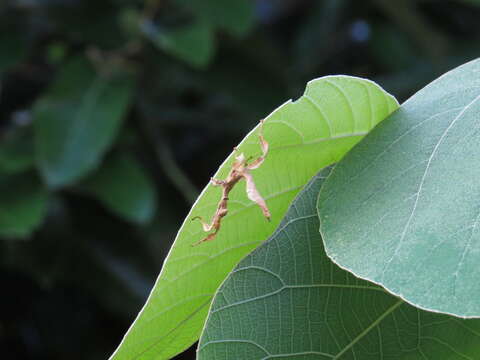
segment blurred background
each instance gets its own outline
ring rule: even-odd
[[[144,302],[179,227],[197,195],[235,144],[263,117],[287,100],[299,98],[308,80],[328,74],[347,74],[373,79],[402,101],[446,70],[480,56],[480,0],[430,1],[342,0],[0,0],[0,358],[9,359],[105,359],[112,353]],[[194,360],[194,348],[176,358]]]

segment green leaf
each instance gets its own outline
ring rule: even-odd
[[[154,214],[156,206],[156,196],[155,187],[149,176],[132,155],[125,154],[116,154],[110,158],[107,158],[102,167],[82,184],[81,187],[94,195],[110,210],[120,216],[130,221],[142,224],[151,220]]]
[[[208,24],[201,22],[197,22],[178,29],[172,30],[158,30],[151,24],[144,24],[142,29],[149,39],[159,48],[169,54],[185,62],[194,67],[203,68],[209,64],[214,54],[214,37],[213,30]]]
[[[176,3],[183,6],[188,9],[194,14],[203,22],[207,23],[214,27],[222,28],[236,36],[243,36],[251,29],[254,23],[254,11],[255,3],[250,0],[231,0],[227,1],[221,0],[176,0]]]
[[[11,238],[22,238],[27,236],[40,225],[46,213],[48,193],[42,186],[36,177],[30,173],[13,176],[0,176],[0,236]]]
[[[478,230],[480,189],[480,58],[445,74],[409,99],[399,110],[386,120],[339,163],[322,189],[319,202],[322,235],[326,244],[327,253],[337,264],[358,276],[380,284],[417,307],[464,317],[480,317],[480,234]]]
[[[97,74],[91,65],[84,58],[75,58],[63,67],[47,93],[34,106],[35,143],[37,158],[37,164],[47,184],[53,187],[64,186],[76,181],[95,169],[99,164],[104,154],[108,150],[115,138],[121,125],[130,101],[133,83],[130,75],[115,69],[108,75]]]
[[[195,215],[211,219],[221,195],[221,188],[209,185],[205,188],[185,220],[146,304],[112,358],[117,359],[141,358],[146,359],[167,359],[182,351],[198,339],[213,295],[227,275],[242,258],[271,235],[280,222],[293,198],[318,170],[337,161],[374,126],[398,107],[396,100],[371,81],[344,76],[331,76],[310,81],[303,96],[295,102],[287,101],[266,118],[264,124],[264,135],[271,148],[261,168],[251,171],[259,192],[265,199],[272,214],[271,222],[266,221],[258,207],[247,198],[244,183],[240,182],[229,194],[229,214],[223,219],[221,228],[215,240],[194,247],[190,246],[206,236],[200,223],[190,221]],[[255,157],[260,155],[257,126],[238,146],[238,152]],[[234,156],[239,154],[232,153],[221,166],[214,178],[224,179],[230,171]],[[197,157],[206,157],[210,154],[199,153]]]
[[[390,359],[472,359],[478,357],[480,338],[480,320],[462,320],[442,314],[436,314],[420,310],[387,293],[384,289],[371,283],[357,278],[333,264],[325,253],[321,236],[318,231],[319,221],[316,212],[317,195],[328,169],[314,178],[293,203],[275,234],[247,257],[234,269],[216,294],[199,346],[198,360],[257,359]]]
[[[12,131],[8,131],[4,136],[0,138],[0,174],[15,174],[26,171],[32,167],[34,161],[33,136],[31,127],[20,127],[12,129]]]

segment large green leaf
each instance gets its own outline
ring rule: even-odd
[[[154,214],[156,206],[156,194],[154,184],[146,172],[138,163],[134,157],[126,153],[118,153],[106,159],[103,166],[83,183],[81,184],[81,188],[95,195],[108,209],[132,222],[141,223],[149,222]]]
[[[34,106],[37,163],[46,182],[51,186],[61,186],[74,182],[98,166],[105,152],[111,145],[120,127],[129,103],[133,83],[130,74],[112,69],[110,74],[100,75],[93,68],[84,58],[75,58],[63,67],[48,92]]]
[[[197,200],[182,226],[147,302],[112,358],[117,359],[167,359],[191,345],[199,337],[212,297],[218,287],[238,261],[270,236],[281,220],[292,200],[298,192],[318,170],[338,160],[374,126],[399,106],[394,99],[371,81],[343,76],[319,78],[309,83],[304,96],[294,102],[288,101],[277,109],[265,119],[264,135],[271,148],[265,161],[260,168],[252,172],[259,190],[266,200],[272,214],[271,223],[266,221],[259,208],[246,197],[244,183],[239,183],[229,195],[229,215],[224,218],[222,227],[215,240],[194,247],[190,246],[205,236],[198,222],[192,222],[191,218],[198,215],[211,219],[221,195],[221,189],[208,185]],[[238,151],[248,156],[259,156],[258,126],[238,145]],[[235,154],[231,153],[214,177],[224,179],[229,171]],[[208,157],[209,154],[198,153],[198,157]]]
[[[342,267],[361,277],[383,285],[390,291],[418,307],[465,317],[480,317],[480,234],[478,230],[480,193],[480,59],[468,63],[444,75],[413,96],[396,112],[379,126],[336,167],[322,189],[319,201],[319,212],[321,219],[321,229],[328,255]]]
[[[358,278],[334,265],[325,253],[322,240],[318,231],[319,221],[316,212],[316,198],[328,169],[314,178],[293,203],[277,231],[270,239],[249,255],[233,270],[216,295],[199,346],[198,358],[202,360],[273,359],[354,359],[359,360],[392,359],[477,359],[480,351],[480,320],[462,320],[442,314],[436,314],[420,310],[389,294],[382,288]]]
[[[48,194],[46,190],[34,174],[29,173],[25,173],[21,175],[9,176],[0,175],[0,235],[9,238],[22,238],[27,236],[40,225],[46,213]]]

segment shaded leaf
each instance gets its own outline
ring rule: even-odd
[[[48,22],[56,25],[56,31],[61,34],[63,39],[67,39],[70,44],[83,43],[99,47],[103,49],[117,49],[124,45],[127,40],[126,34],[122,30],[119,11],[124,7],[112,1],[73,1],[67,5],[64,1],[59,1],[55,0],[48,4],[48,9],[46,13],[48,17]],[[46,0],[41,1],[46,3]]]
[[[31,127],[18,127],[0,137],[0,174],[15,174],[30,169],[33,165],[34,160],[33,141],[33,136]]]
[[[117,154],[107,159],[101,168],[84,182],[81,187],[96,196],[108,209],[130,221],[138,223],[144,223],[150,221],[154,214],[156,206],[156,193],[154,184],[148,175],[134,157],[127,154]]]
[[[254,23],[254,12],[255,2],[250,0],[232,0],[228,1],[220,0],[175,0],[175,2],[187,8],[203,22],[210,24],[213,27],[224,29],[234,35],[239,36],[245,35],[252,27]]]
[[[338,267],[326,256],[321,237],[318,231],[319,221],[316,211],[316,201],[319,190],[329,170],[327,169],[314,178],[295,200],[274,235],[257,249],[246,257],[232,272],[216,294],[199,346],[198,359],[218,360],[237,359],[364,359],[474,359],[478,354],[480,335],[480,320],[461,320],[441,314],[432,313],[420,310],[387,293],[384,289],[354,276]]]
[[[48,194],[36,177],[32,174],[28,173],[17,176],[0,176],[0,236],[11,238],[19,238],[26,237],[40,225],[46,213],[47,201]]]
[[[110,75],[99,75],[84,58],[75,58],[65,65],[48,91],[35,105],[34,109],[37,164],[47,184],[54,187],[67,185],[79,179],[97,167],[105,152],[111,145],[117,134],[129,104],[133,82],[130,75],[120,71],[113,70]]]
[[[361,277],[380,284],[417,307],[464,317],[480,317],[480,266],[480,235],[478,228],[480,193],[480,121],[480,59],[466,64],[444,75],[413,96],[339,163],[322,189],[319,201],[319,212],[321,220],[321,232],[326,245],[327,254],[342,267]]]
[[[222,221],[222,226],[214,241],[207,242],[195,247],[191,246],[205,236],[200,223],[190,221],[196,215],[210,220],[216,210],[222,191],[219,187],[207,185],[188,215],[180,230],[147,302],[111,359],[127,359],[138,357],[145,359],[167,359],[182,351],[198,339],[213,295],[218,287],[238,261],[270,236],[281,220],[294,197],[318,170],[338,160],[374,126],[398,107],[396,100],[371,81],[344,76],[331,76],[314,80],[308,83],[304,96],[294,102],[288,101],[264,119],[263,134],[269,145],[269,152],[261,167],[252,171],[256,186],[267,204],[272,216],[270,223],[265,219],[260,208],[246,196],[245,182],[240,182],[229,194],[228,215]],[[225,179],[230,170],[235,157],[239,152],[257,159],[262,153],[256,127],[238,146],[238,153],[233,152],[220,167],[214,177],[220,180]],[[197,156],[208,157],[208,153]],[[151,337],[144,334],[156,334]]]
[[[157,47],[171,55],[187,63],[192,66],[202,68],[208,65],[214,54],[214,38],[213,29],[207,24],[203,22],[198,22],[173,30],[157,30],[154,25],[150,23],[144,23],[142,29],[147,36]]]

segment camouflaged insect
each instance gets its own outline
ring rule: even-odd
[[[263,119],[260,123],[259,140],[262,151],[262,155],[253,161],[249,163],[249,159],[246,159],[243,153],[235,157],[231,170],[225,180],[211,179],[212,186],[218,186],[222,187],[222,196],[217,206],[217,209],[210,224],[205,222],[202,217],[196,215],[192,220],[198,219],[202,224],[203,230],[206,232],[214,231],[204,238],[192,245],[194,246],[207,241],[213,240],[221,227],[222,218],[226,216],[228,212],[228,195],[233,188],[241,179],[245,179],[246,183],[246,193],[249,199],[258,204],[262,211],[264,216],[270,221],[271,215],[265,201],[262,197],[257,189],[250,171],[259,168],[264,161],[269,149],[268,143],[263,136]]]

